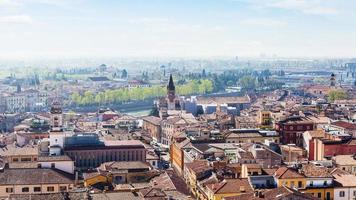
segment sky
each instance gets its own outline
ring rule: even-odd
[[[84,57],[215,57],[259,57],[263,56],[272,57],[356,57],[356,0],[351,0],[0,0],[0,58],[11,58]]]

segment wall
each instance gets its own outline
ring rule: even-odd
[[[182,174],[182,171],[184,167],[184,154],[182,150],[174,143],[171,145],[170,152],[170,157],[172,165],[179,174]]]
[[[55,168],[68,173],[73,174],[74,174],[74,162],[72,161],[54,161],[52,162],[39,162],[40,165],[41,163],[41,168],[51,168],[51,164],[53,163],[55,164]]]
[[[59,187],[62,186],[66,186],[67,188],[67,190],[69,190],[73,188],[73,184],[45,184],[41,185],[1,185],[0,188],[0,196],[1,198],[5,198],[9,196],[11,194],[30,194],[39,193],[37,194],[46,193],[54,193],[59,192]],[[54,187],[54,191],[53,192],[49,192],[47,191],[47,187],[51,187],[50,186]],[[41,187],[41,192],[34,192],[34,187]],[[13,188],[13,193],[6,193],[6,188]],[[25,187],[29,187],[29,192],[22,192],[22,188]]]
[[[341,188],[334,188],[334,199],[341,200],[347,200],[356,198],[356,196],[354,196],[354,192],[356,192],[356,187],[348,188],[345,187]],[[346,196],[342,197],[340,195],[340,191],[344,191],[345,195]]]
[[[67,154],[71,159],[75,161],[75,166],[83,169],[90,168],[96,168],[101,164],[105,162],[116,161],[139,161],[146,162],[146,148],[129,148],[127,149],[101,149],[79,150],[65,150],[65,154]]]

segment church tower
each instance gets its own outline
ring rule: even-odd
[[[61,106],[59,102],[55,101],[56,102],[53,102],[50,112],[51,118],[50,116],[51,122],[51,127],[52,131],[62,131],[63,125],[63,119],[62,110]]]
[[[330,87],[335,87],[336,85],[336,75],[333,73],[332,72],[330,79]]]
[[[172,73],[170,76],[169,82],[167,86],[167,98],[168,110],[175,110],[175,97],[176,99],[175,92],[175,86],[173,80]]]

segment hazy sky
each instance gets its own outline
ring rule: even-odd
[[[351,0],[0,0],[0,57],[39,57],[74,56],[113,56],[124,57],[128,56],[143,57],[175,57],[246,56],[273,55],[291,57],[313,56],[340,57],[356,57],[356,0]]]

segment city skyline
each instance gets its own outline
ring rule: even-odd
[[[109,57],[230,57],[235,56],[258,57],[262,55],[268,57],[353,57],[356,53],[356,29],[354,25],[356,15],[353,11],[356,7],[356,2],[344,0],[339,1],[333,0],[267,0],[262,2],[255,0],[228,0],[168,1],[158,0],[148,1],[138,0],[130,1],[122,0],[118,1],[72,0],[0,0],[0,58],[35,58],[67,56],[72,57],[80,56]]]

